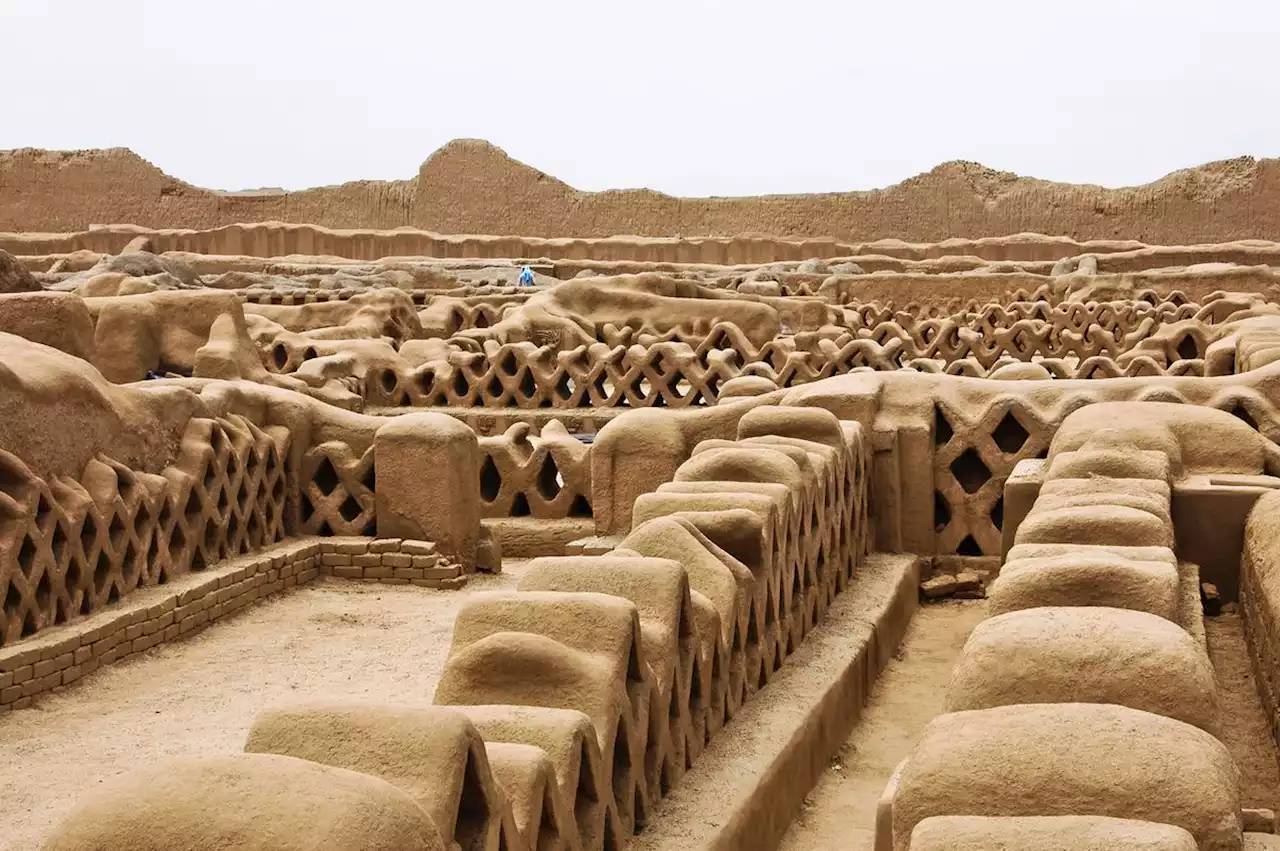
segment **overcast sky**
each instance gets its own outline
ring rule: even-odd
[[[209,188],[305,187],[353,180],[408,178],[439,145],[458,137],[485,138],[519,159],[585,190],[644,186],[679,195],[724,195],[864,189],[886,186],[955,158],[1045,178],[1117,186],[1147,182],[1178,168],[1239,155],[1280,156],[1280,2],[1276,0],[877,0],[773,0],[471,0],[285,0],[194,2],[177,0],[0,0],[1,147],[128,147],[178,178]]]

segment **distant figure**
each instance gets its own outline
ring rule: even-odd
[[[535,282],[533,273],[530,267],[524,266],[521,270],[518,280],[518,285],[523,287],[530,286],[534,286]]]

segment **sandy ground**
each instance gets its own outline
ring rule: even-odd
[[[1227,747],[1241,772],[1241,803],[1243,807],[1275,809],[1280,808],[1280,761],[1256,687],[1240,618],[1238,614],[1228,614],[1205,620],[1210,656],[1218,679],[1222,729],[1220,738]]]
[[[809,796],[804,809],[781,844],[780,851],[870,851],[873,842],[875,806],[892,770],[910,751],[926,724],[942,711],[946,685],[960,650],[971,629],[985,617],[985,605],[954,603],[923,606],[909,629],[903,648],[879,679],[864,717],[821,782]],[[1280,808],[1280,763],[1257,692],[1238,614],[1206,619],[1210,656],[1218,676],[1222,713],[1222,739],[1240,768],[1242,807]]]
[[[0,804],[0,850],[31,851],[87,790],[118,773],[171,756],[238,752],[253,719],[265,705],[292,700],[318,698],[429,701],[448,650],[453,621],[460,603],[478,591],[513,587],[523,566],[515,563],[499,577],[480,577],[461,592],[440,592],[408,586],[379,586],[329,581],[280,596],[215,625],[189,640],[156,648],[142,658],[98,672],[68,691],[42,699],[35,707],[0,716]],[[911,750],[926,724],[940,712],[951,671],[970,630],[985,617],[985,603],[955,601],[921,607],[900,649],[878,681],[863,718],[780,845],[781,851],[871,851],[875,804],[892,770]],[[1280,807],[1280,766],[1254,686],[1239,618],[1229,615],[1207,621],[1211,657],[1218,674],[1223,705],[1223,738],[1241,768],[1244,806]]]
[[[863,717],[824,777],[806,800],[806,805],[779,846],[780,851],[870,851],[874,838],[875,805],[896,765],[910,753],[926,724],[942,712],[947,683],[960,651],[971,630],[987,616],[985,602],[953,601],[922,606],[908,629],[904,642],[877,682]]]
[[[478,591],[513,587],[520,571],[517,564],[499,576],[474,577],[464,590],[451,592],[413,587],[326,581],[269,600],[214,625],[189,640],[158,647],[138,659],[99,671],[67,691],[41,699],[33,708],[0,715],[0,831],[0,850],[31,851],[88,789],[119,773],[167,757],[239,752],[252,721],[265,705],[299,699],[342,698],[429,702],[449,648],[454,617],[462,601]]]

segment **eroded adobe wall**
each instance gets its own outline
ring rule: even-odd
[[[441,232],[581,237],[767,234],[861,240],[888,238],[931,240],[1033,231],[1090,239],[1134,239],[1171,244],[1253,238],[1280,239],[1280,165],[1270,160],[1236,159],[1177,172],[1148,185],[1117,190],[1048,182],[995,171],[973,163],[948,163],[884,190],[820,194],[739,198],[678,198],[647,190],[583,192],[515,160],[488,143],[460,139],[433,153],[412,181],[365,182],[302,191],[223,194],[185,184],[124,149],[69,152],[23,150],[0,153],[0,231],[75,231],[96,223],[126,222],[149,227],[211,228],[246,221],[306,222],[333,228],[392,228],[408,226]]]

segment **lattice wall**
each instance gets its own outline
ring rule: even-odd
[[[558,422],[545,426],[541,437],[529,437],[527,425],[516,425],[500,436],[480,438],[481,459],[480,481],[483,517],[513,517],[530,516],[542,519],[591,518],[590,447],[570,436]]]
[[[176,460],[159,475],[136,472],[103,455],[89,462],[79,480],[64,477],[47,482],[34,475],[17,457],[0,450],[0,644],[9,643],[43,629],[91,613],[141,587],[166,583],[170,578],[276,542],[285,536],[287,489],[285,463],[290,438],[287,429],[262,430],[241,417],[191,420]]]
[[[357,536],[373,534],[376,520],[374,450],[372,444],[361,453],[340,441],[326,441],[311,447],[303,454],[298,518],[300,534]]]
[[[925,318],[873,304],[858,306],[847,329],[837,335],[783,335],[757,348],[731,323],[716,324],[697,345],[672,338],[646,345],[600,343],[559,352],[554,344],[509,343],[485,354],[474,341],[453,341],[461,346],[446,361],[374,370],[364,382],[364,396],[370,405],[511,408],[689,407],[716,404],[722,383],[740,375],[763,374],[782,388],[810,383],[861,368],[919,371],[983,378],[1005,364],[1036,361],[1057,378],[1098,378],[1204,374],[1205,329],[1194,328],[1170,343],[1168,352],[1135,353],[1132,349],[1166,324],[1194,318],[1210,324],[1214,312],[1176,293],[1167,301],[1052,304],[1044,300],[995,304],[941,318]]]
[[[1005,481],[1020,460],[1045,456],[1056,430],[1069,413],[1101,399],[1085,390],[1062,394],[1048,402],[1013,392],[994,395],[977,411],[944,394],[935,400],[933,429],[934,457],[934,521],[936,553],[969,556],[997,556],[1001,552],[1002,496]],[[1226,387],[1203,402],[1244,420],[1272,441],[1280,441],[1280,412],[1263,394],[1247,386]],[[1133,400],[1201,404],[1170,388],[1135,385]]]

